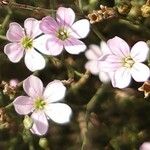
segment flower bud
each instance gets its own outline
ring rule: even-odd
[[[44,149],[46,149],[48,146],[48,142],[46,138],[40,138],[39,142],[39,146]]]
[[[26,115],[23,121],[24,126],[26,129],[30,129],[31,128],[33,124],[33,120],[27,115]]]
[[[146,17],[150,17],[150,5],[143,5],[141,8],[142,16],[146,18]]]

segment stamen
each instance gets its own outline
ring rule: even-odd
[[[34,107],[35,105],[35,109],[40,109],[40,110],[44,109],[44,108],[46,104],[46,103],[42,98],[38,98],[35,100]]]
[[[133,59],[129,56],[125,58],[123,63],[125,63],[123,65],[125,66],[123,67],[132,68],[133,64],[135,63]]]
[[[23,37],[21,41],[22,46],[26,49],[29,49],[33,47],[33,40],[29,37],[25,36],[27,37]]]
[[[66,29],[62,28],[60,28],[57,33],[57,37],[63,41],[67,39],[68,37],[68,33]]]

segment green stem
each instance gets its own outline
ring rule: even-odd
[[[107,92],[108,85],[103,84],[105,85],[103,85],[99,88],[95,94],[88,103],[86,109],[86,113],[85,120],[86,118],[86,123],[87,133],[86,131],[83,139],[83,142],[81,150],[86,150],[86,148],[88,145],[88,140],[89,142],[88,137],[88,126],[89,118],[91,113],[95,108],[102,98],[104,98],[104,95],[106,95],[106,90]]]
[[[56,8],[56,1],[54,0],[50,0],[50,8],[51,10],[55,10]],[[51,13],[52,17],[55,17],[55,15],[54,11]]]
[[[106,41],[105,37],[101,34],[95,25],[91,25],[91,28],[92,30],[95,34],[95,36],[96,34],[98,38],[104,41]]]
[[[10,109],[13,105],[13,103],[8,104],[6,107],[5,105],[5,109]]]
[[[88,72],[87,70],[83,76],[82,74],[82,76],[78,82],[74,84],[73,83],[70,90],[73,91],[78,91],[76,90],[80,89],[80,87],[82,87],[86,82],[89,78],[90,74],[89,70]]]
[[[3,40],[7,40],[6,36],[0,35],[0,39]]]

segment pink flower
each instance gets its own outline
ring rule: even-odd
[[[47,41],[47,49],[49,50],[50,54],[54,56],[59,55],[62,51],[64,47],[66,51],[71,54],[78,54],[86,49],[86,45],[81,41],[79,39],[85,38],[89,32],[89,27],[90,25],[88,20],[86,19],[82,19],[78,21],[74,22],[75,20],[75,15],[74,11],[70,8],[59,7],[57,11],[56,18],[56,20],[49,16],[43,18],[40,24],[40,28],[44,33],[49,35],[50,37]]]
[[[43,69],[45,66],[45,60],[43,57],[38,51],[42,52],[41,53],[48,54],[45,47],[46,36],[41,36],[37,38],[37,36],[41,35],[42,31],[39,28],[39,23],[41,22],[33,18],[29,18],[25,20],[24,24],[24,28],[23,28],[17,23],[16,22],[10,23],[9,28],[6,34],[7,39],[11,42],[4,47],[4,51],[5,53],[12,62],[15,63],[19,62],[25,53],[25,58],[24,60],[27,67],[30,71],[34,71]],[[38,50],[35,50],[36,49]]]
[[[85,68],[91,72],[91,73],[95,75],[99,75],[99,77],[102,82],[106,82],[110,81],[110,79],[108,75],[108,73],[101,71],[100,66],[99,68],[100,61],[101,63],[104,59],[106,54],[107,55],[109,53],[109,49],[105,42],[103,40],[100,45],[100,47],[96,45],[93,44],[89,46],[89,48],[85,53],[86,58],[87,56],[88,61],[85,65]]]
[[[144,142],[140,147],[140,149],[138,150],[150,150],[150,142]]]
[[[58,103],[58,101],[62,100],[64,98],[66,89],[64,85],[58,80],[51,81],[44,89],[42,81],[37,77],[32,75],[27,78],[27,79],[23,81],[23,88],[26,93],[29,96],[20,96],[15,99],[13,103],[15,108],[16,112],[21,115],[26,115],[32,113],[31,117],[33,121],[33,125],[31,129],[30,129],[33,133],[39,135],[45,135],[48,129],[48,123],[47,119],[51,119],[57,123],[66,123],[70,120],[71,112],[72,114],[71,108],[67,105],[62,103]]]
[[[105,60],[106,61],[99,65],[102,69],[104,71],[108,72],[111,79],[112,83],[114,87],[123,88],[127,87],[130,83],[131,82],[131,78],[132,76],[134,80],[138,82],[142,82],[146,81],[149,77],[150,75],[150,71],[148,67],[141,62],[144,62],[146,60],[148,55],[149,49],[148,45],[143,41],[140,41],[135,44],[131,49],[131,52],[129,46],[123,39],[122,39],[116,36],[117,37],[111,38],[113,39],[108,40],[107,44],[111,52],[111,54],[108,54],[108,55]]]

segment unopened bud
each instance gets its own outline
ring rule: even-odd
[[[27,115],[26,115],[23,121],[24,127],[27,129],[31,129],[31,128],[33,125],[33,120]]]
[[[39,142],[39,146],[44,149],[46,149],[48,146],[48,142],[46,138],[40,138]]]
[[[146,18],[146,17],[150,17],[150,5],[143,5],[141,8],[142,16]]]

